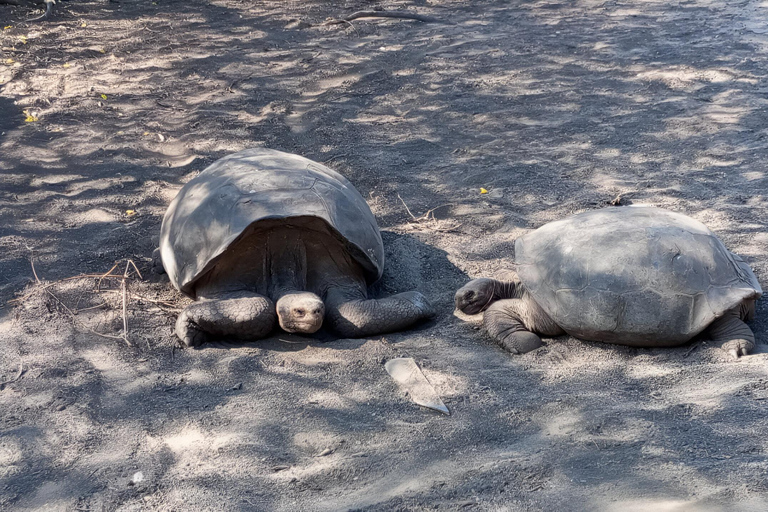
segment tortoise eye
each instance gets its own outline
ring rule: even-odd
[[[469,300],[471,300],[475,298],[475,292],[471,291],[469,291],[466,295],[466,299]]]
[[[295,312],[299,317],[304,316],[305,312],[303,309],[296,309]]]

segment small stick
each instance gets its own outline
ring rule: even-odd
[[[457,225],[449,228],[433,228],[432,227],[433,231],[447,233],[453,232],[457,232],[459,227],[460,227],[464,224],[462,223],[461,223]]]
[[[100,308],[109,305],[105,302],[102,303],[98,305],[85,308],[81,309],[76,309],[77,313],[78,313],[91,310]]]
[[[355,32],[358,37],[360,37],[360,35],[358,31],[355,26],[351,23],[351,21],[346,20],[342,20],[342,21],[350,26]]]
[[[405,202],[399,194],[398,192],[397,196],[400,200],[404,206],[409,215],[411,216],[414,221],[419,222],[419,219],[413,215],[413,214],[410,210]]]
[[[430,209],[419,217],[415,217],[405,202],[399,194],[397,196],[400,200],[408,213],[415,222],[420,223],[424,221],[437,221],[434,215],[434,211],[447,206],[453,206],[449,203],[445,204]]]
[[[33,274],[34,275],[36,284],[40,284],[41,282],[36,272],[36,271],[34,263],[34,252],[30,257],[30,261]]]
[[[129,294],[134,297],[157,305],[163,306],[170,309],[174,311],[181,311],[183,309],[177,308],[175,304],[163,301],[152,299],[129,290]],[[99,290],[98,293],[122,293],[121,291],[117,290]]]
[[[451,204],[447,203],[431,209],[426,212],[421,218],[426,218],[428,221],[430,215],[432,216],[432,220],[437,220],[434,216],[433,212],[439,209],[447,206],[451,206]]]
[[[32,22],[42,21],[51,17],[52,11],[52,5],[56,2],[53,0],[45,0],[46,8],[45,13],[41,16],[40,16],[27,21]]]
[[[44,290],[53,298],[70,314],[73,324],[76,325],[77,321],[76,315],[54,294],[46,288]],[[123,339],[122,337],[100,333],[88,327],[81,323],[81,324],[85,329],[93,334],[106,338],[113,339]],[[132,346],[130,342],[128,342],[129,346]]]
[[[112,276],[111,272],[116,268],[117,268],[120,262],[116,262],[106,273],[102,275],[98,282],[96,287],[97,291],[100,289],[101,283],[104,279],[108,277],[112,277]],[[115,276],[118,277],[123,278],[123,276]]]
[[[121,275],[90,274],[89,274],[82,274],[66,278],[44,284],[40,283],[40,287],[36,288],[23,296],[18,298],[12,299],[7,302],[9,304],[20,302],[28,298],[41,289],[43,290],[64,282],[80,279],[91,278],[117,278],[122,279]]]
[[[684,355],[684,358],[686,358],[691,355],[693,351],[694,351],[698,348],[700,343],[697,342],[688,349]]]
[[[19,369],[16,376],[12,379],[1,382],[0,383],[0,388],[2,388],[6,385],[15,382],[20,379],[23,373],[23,364],[24,363],[20,362],[19,367]]]
[[[363,18],[387,18],[408,19],[418,21],[425,23],[443,23],[442,20],[426,16],[413,13],[394,11],[359,11],[343,18],[330,20],[328,20],[320,25],[324,26],[340,24]]]
[[[133,261],[129,260],[128,259],[121,283],[122,297],[123,330],[123,338],[130,346],[131,344],[128,339],[127,312],[127,291],[128,287],[126,279],[128,278],[128,274],[131,262]]]

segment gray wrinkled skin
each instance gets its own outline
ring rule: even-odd
[[[754,312],[754,303],[763,293],[752,270],[740,257],[729,252],[715,235],[701,223],[683,215],[653,207],[625,207],[591,211],[548,224],[518,239],[515,246],[519,278],[508,282],[475,280],[456,292],[456,306],[464,312],[475,312],[480,307],[468,298],[496,296],[481,308],[486,310],[486,326],[491,336],[500,341],[535,348],[536,342],[525,333],[557,335],[560,330],[582,339],[645,347],[675,346],[685,343],[706,329],[711,337],[723,344],[723,348],[736,357],[746,354],[754,345],[754,336],[743,320],[750,320]]]
[[[278,325],[286,331],[309,334],[317,331],[325,322],[344,337],[359,337],[402,329],[434,314],[428,302],[419,292],[409,292],[378,300],[367,299],[367,285],[378,279],[383,272],[384,252],[378,226],[365,200],[345,178],[328,168],[305,158],[267,149],[251,149],[227,156],[214,163],[183,187],[166,212],[161,229],[160,250],[163,265],[173,285],[187,295],[200,301],[183,310],[176,323],[176,333],[187,346],[196,346],[218,336],[252,340],[265,337]]]

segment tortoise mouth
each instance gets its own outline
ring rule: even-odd
[[[321,299],[315,294],[308,292],[296,292],[286,294],[277,301],[276,308],[280,327],[286,332],[293,333],[311,334],[317,331],[322,327],[325,311],[325,307]]]
[[[298,321],[291,319],[284,319],[280,316],[279,321],[280,325],[283,330],[290,333],[309,334],[316,333],[322,326],[323,320],[322,316],[318,319],[310,319]]]
[[[470,315],[474,315],[480,313],[483,309],[483,305],[476,303],[469,303],[462,306],[457,305],[457,309],[458,309],[464,313]]]

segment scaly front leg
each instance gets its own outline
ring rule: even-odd
[[[231,337],[243,340],[254,340],[266,337],[274,328],[277,316],[274,303],[268,298],[255,293],[247,292],[237,292],[218,295],[212,299],[205,299],[192,304],[183,310],[176,322],[175,331],[177,335],[186,346],[198,346],[205,342],[217,337]]]
[[[419,321],[434,317],[434,310],[428,301],[421,293],[414,291],[402,293],[381,299],[367,299],[365,293],[358,289],[350,288],[331,288],[326,295],[326,320],[332,329],[345,337],[352,338],[362,337],[402,330],[410,327]]]

